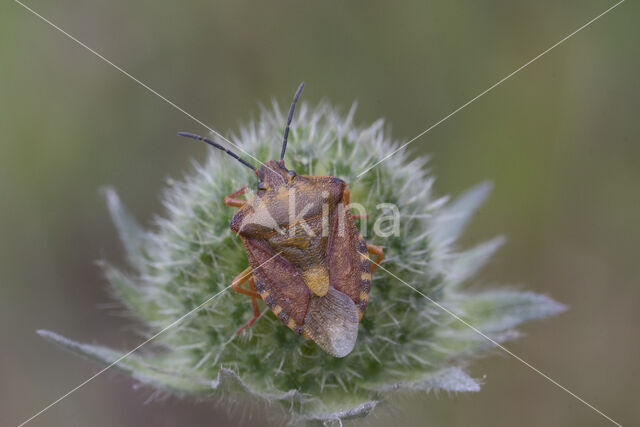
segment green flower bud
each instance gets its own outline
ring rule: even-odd
[[[501,237],[467,250],[459,250],[455,244],[468,221],[490,192],[489,184],[478,185],[452,201],[433,195],[433,178],[425,172],[425,158],[411,159],[401,150],[358,179],[358,174],[397,147],[385,134],[382,119],[365,128],[353,125],[354,108],[345,117],[326,103],[314,108],[302,103],[292,126],[286,159],[287,167],[301,174],[338,176],[347,182],[352,201],[363,205],[369,217],[364,239],[385,249],[385,260],[373,275],[370,303],[360,324],[355,349],[345,358],[333,358],[314,343],[290,331],[260,302],[262,313],[254,325],[238,336],[235,331],[252,317],[250,298],[229,289],[154,339],[143,354],[136,352],[114,365],[141,383],[176,395],[237,402],[257,406],[272,420],[336,422],[369,414],[388,394],[400,391],[479,391],[481,383],[464,372],[469,362],[492,347],[488,341],[386,272],[385,269],[457,314],[499,343],[517,336],[515,329],[522,322],[559,313],[564,307],[546,296],[510,290],[471,292],[465,287],[503,242]],[[182,181],[171,181],[164,197],[165,215],[150,232],[141,229],[111,189],[106,192],[108,205],[125,248],[130,267],[125,271],[106,264],[103,269],[117,299],[145,325],[147,339],[230,285],[232,279],[249,265],[240,239],[228,229],[235,210],[223,204],[223,197],[245,185],[255,188],[255,174],[214,149],[207,160]],[[279,158],[279,144],[286,117],[276,104],[230,139],[262,161]],[[109,364],[127,352],[73,342],[49,331],[39,331],[44,336],[76,352]],[[397,206],[398,229],[376,221],[391,214],[384,206]],[[381,236],[380,230],[394,231]]]

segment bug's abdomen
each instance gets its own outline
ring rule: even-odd
[[[297,268],[302,279],[310,290],[317,296],[323,296],[327,294],[330,285],[329,272],[326,263],[326,251],[328,238],[326,229],[323,237],[323,217],[318,217],[301,224],[297,224],[284,231],[284,233],[273,236],[268,240],[271,247],[279,252]]]
[[[303,325],[309,304],[311,293],[298,273],[297,269],[290,262],[273,250],[265,240],[242,238],[245,246],[257,289],[264,301],[274,312],[278,318],[289,327],[297,332],[302,334],[302,330],[297,330],[298,326]]]
[[[350,297],[357,307],[359,318],[361,318],[368,304],[371,282],[371,263],[367,255],[367,248],[365,240],[359,232],[352,216],[341,203],[337,206],[331,222],[331,237],[328,243],[327,256],[327,265],[329,270],[330,280],[333,287]]]
[[[370,267],[363,263],[359,251],[362,246],[366,253],[366,245],[355,227],[352,216],[348,213],[345,221],[347,237],[341,233],[337,235],[342,243],[336,242],[328,223],[324,226],[330,230],[329,236],[322,232],[322,217],[307,221],[305,228],[299,225],[267,239],[254,240],[243,238],[252,267],[257,289],[263,299],[280,321],[295,332],[313,340],[326,352],[336,357],[344,357],[352,351],[357,338],[359,321],[368,300],[368,284],[365,299],[360,298],[364,295],[353,289],[361,286],[357,279],[363,277],[362,266]],[[330,271],[330,259],[341,259],[346,270]],[[275,262],[278,271],[263,268],[261,262]],[[332,238],[334,249],[338,251],[332,258],[328,254]],[[352,262],[356,259],[360,260],[357,265]]]

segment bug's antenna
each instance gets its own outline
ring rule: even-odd
[[[237,160],[244,165],[255,171],[256,171],[256,168],[245,160],[243,159],[233,152],[225,148],[224,147],[208,138],[203,137],[196,134],[191,133],[187,132],[178,132],[178,135],[189,138],[202,141],[212,146],[225,152]]]
[[[281,152],[280,163],[284,166],[284,157],[287,145],[287,141],[291,123],[293,116],[296,104],[300,96],[305,84],[302,82],[295,93],[293,101],[291,105],[289,113],[286,127],[284,132],[284,136],[282,148]]]

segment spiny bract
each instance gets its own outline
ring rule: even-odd
[[[250,299],[229,289],[153,340],[154,351],[135,352],[115,365],[139,381],[161,391],[230,402],[259,402],[264,411],[292,421],[314,420],[328,422],[366,415],[389,393],[399,390],[479,391],[480,383],[464,372],[467,362],[492,346],[489,342],[380,268],[374,273],[370,304],[361,322],[355,350],[343,359],[334,358],[306,339],[291,332],[266,309],[257,322],[238,337],[233,333],[251,317]],[[347,182],[353,201],[365,205],[369,218],[366,241],[383,247],[387,256],[381,266],[454,312],[499,342],[518,336],[513,328],[525,321],[558,313],[563,307],[546,296],[510,290],[470,292],[463,288],[503,242],[501,237],[461,252],[454,245],[467,222],[489,193],[489,185],[483,183],[451,201],[433,196],[433,179],[425,171],[425,158],[411,159],[401,151],[356,180],[357,174],[393,150],[395,146],[385,135],[382,119],[365,128],[353,125],[354,107],[345,117],[326,103],[312,109],[303,103],[294,121],[286,161],[289,168],[303,174],[338,176]],[[143,231],[121,205],[114,191],[107,191],[108,205],[120,235],[131,267],[126,273],[107,264],[104,270],[116,297],[145,325],[146,339],[230,285],[232,278],[249,265],[239,238],[228,229],[234,209],[224,205],[223,197],[243,186],[255,187],[255,175],[213,149],[206,163],[182,181],[171,181],[165,196],[166,218],[158,220],[153,231]],[[272,109],[263,109],[259,120],[243,128],[231,139],[261,161],[278,158],[285,115],[275,103]],[[39,331],[42,335],[76,352],[110,364],[126,352],[76,343],[51,332]],[[378,216],[390,214],[380,203],[391,203],[400,209],[400,235],[380,239],[372,230]]]

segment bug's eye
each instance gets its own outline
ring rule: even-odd
[[[260,190],[267,190],[267,187],[265,183],[261,181],[261,182],[258,183],[257,189]]]
[[[291,170],[289,172],[288,170],[289,179],[292,180],[296,177],[296,175],[295,171]]]

